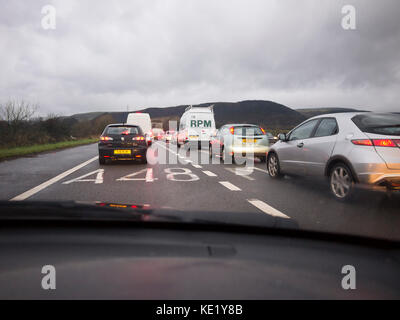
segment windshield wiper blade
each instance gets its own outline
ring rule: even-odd
[[[121,210],[108,206],[98,206],[91,204],[75,202],[76,201],[63,201],[59,202],[53,201],[0,201],[0,220],[70,220],[74,219],[85,220],[98,220],[111,219],[115,220],[119,219],[140,220],[143,213],[145,212],[150,213],[150,210],[143,210],[140,206],[136,206],[136,208],[131,207],[131,210]]]

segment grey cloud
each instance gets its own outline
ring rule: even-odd
[[[57,30],[47,31],[40,28],[42,1],[12,1],[0,0],[1,7],[0,16],[0,99],[23,98],[39,102],[44,110],[69,114],[82,111],[93,111],[103,108],[116,110],[126,106],[162,106],[210,101],[232,101],[246,99],[261,99],[276,100],[292,107],[323,106],[364,106],[384,110],[396,110],[400,94],[399,23],[400,6],[396,0],[376,1],[293,1],[237,0],[215,1],[211,0],[75,1],[46,1],[57,8]],[[341,27],[341,7],[346,4],[355,5],[357,12],[357,31],[344,31]]]

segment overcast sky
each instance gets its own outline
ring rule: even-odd
[[[251,99],[273,100],[293,108],[310,107],[351,107],[387,111],[400,111],[400,1],[371,0],[353,1],[316,0],[312,1],[222,0],[64,1],[0,0],[0,103],[10,99],[22,99],[39,104],[42,115],[50,112],[66,115],[80,112],[103,111],[133,110],[145,107],[157,107],[217,101],[237,101]],[[344,30],[341,24],[343,15],[341,9],[346,3],[356,7],[356,30]],[[56,30],[45,30],[42,26],[42,6],[52,4],[56,10]]]

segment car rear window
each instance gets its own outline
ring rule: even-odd
[[[107,128],[106,134],[111,134],[120,135],[124,134],[135,135],[141,134],[141,131],[139,127],[135,126],[112,126]]]
[[[248,136],[259,135],[263,135],[263,134],[262,130],[258,127],[252,126],[237,126],[235,127],[234,128],[234,134],[237,135]]]
[[[358,115],[352,118],[353,121],[361,131],[369,133],[400,136],[400,114],[394,114],[396,113],[388,114],[383,114],[370,113],[366,114]]]

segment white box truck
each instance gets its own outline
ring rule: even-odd
[[[186,108],[183,114],[180,119],[179,126],[179,131],[177,141],[178,147],[186,143],[197,143],[201,145],[209,144],[211,136],[215,133],[216,129],[213,109],[213,105],[207,107],[196,107],[190,106]]]
[[[136,112],[134,113],[130,113],[128,114],[126,123],[131,125],[135,125],[139,126],[142,130],[145,136],[149,146],[153,141],[152,127],[150,115],[147,113]]]

